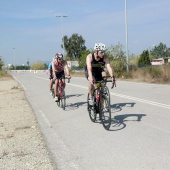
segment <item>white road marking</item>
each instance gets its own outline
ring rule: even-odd
[[[129,99],[137,101],[148,104],[153,105],[158,107],[167,108],[165,109],[170,109],[170,105],[165,104],[152,101],[148,100],[146,100],[134,97],[124,95],[116,93],[110,92],[110,94],[116,96]]]
[[[21,82],[17,79],[16,78],[14,75],[12,75],[14,79],[18,82],[19,82],[19,84],[23,87],[24,91],[28,90],[24,87],[26,86],[23,86]]]
[[[43,111],[39,110],[39,112],[40,112],[42,117],[49,127],[52,127],[52,125],[48,119],[45,115]]]
[[[165,130],[156,126],[154,126],[150,124],[142,122],[140,123],[147,125],[151,127],[165,132],[170,134],[170,131]]]
[[[152,101],[138,98],[130,96],[120,94],[111,92],[109,93],[113,96],[115,96],[128,99],[141,102],[144,103],[152,105],[159,107],[166,108],[166,109],[170,109],[170,105],[165,104]],[[78,88],[88,89],[88,87],[75,84],[71,83],[68,83],[69,86],[80,87]],[[49,80],[47,78],[37,77],[39,76],[33,76],[41,79]]]
[[[130,96],[120,94],[116,93],[110,92],[110,95],[115,96],[117,96],[123,98],[130,99],[136,101],[137,101],[148,104],[153,105],[158,107],[167,108],[165,109],[170,109],[170,105],[165,104],[152,101],[142,99]],[[67,85],[69,85],[81,88],[88,89],[87,87],[75,84],[70,83]]]
[[[70,155],[69,149],[67,147],[64,143],[60,136],[58,135],[52,127],[52,125],[48,119],[45,115],[43,111],[39,110],[39,113],[40,111],[42,117],[48,126],[52,128],[52,132],[51,134],[54,139],[54,135],[55,136],[57,148],[61,150],[61,152],[57,152],[57,154],[55,151],[54,155],[58,158],[56,159],[60,161],[58,162],[62,168],[67,167],[65,168],[69,167],[74,168],[72,169],[78,170],[80,169],[76,162],[73,159],[72,161],[72,157]],[[67,161],[67,162],[65,161],[66,159]],[[61,155],[62,152],[62,157]]]

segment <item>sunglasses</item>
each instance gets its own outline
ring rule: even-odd
[[[100,51],[101,54],[104,54],[104,51]]]
[[[58,58],[58,60],[63,60],[60,58]]]

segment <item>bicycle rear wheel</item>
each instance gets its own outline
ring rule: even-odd
[[[103,94],[101,97],[100,104],[100,113],[101,119],[103,126],[106,130],[109,130],[111,123],[111,112],[110,103],[110,99],[107,95]]]
[[[58,103],[57,101],[58,106],[62,108],[62,91],[60,86],[59,85],[58,94]]]
[[[61,106],[63,109],[64,110],[65,110],[66,104],[66,99],[65,92],[63,92],[63,96],[61,98],[61,104],[62,102]]]
[[[54,90],[53,88],[51,92],[52,92],[52,97],[54,98],[55,97]]]
[[[92,122],[95,122],[96,120],[96,104],[95,103],[92,105],[89,104],[89,95],[88,93],[87,100],[87,109],[89,113],[89,116]]]
[[[61,102],[60,97],[58,97],[58,99],[57,104],[59,108],[61,104]]]

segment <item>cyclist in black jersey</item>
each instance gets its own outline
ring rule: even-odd
[[[108,71],[110,76],[111,76],[113,84],[115,82],[115,78],[113,74],[113,69],[111,67],[108,56],[105,55],[106,46],[104,44],[100,43],[96,43],[94,47],[94,53],[92,53],[88,54],[86,58],[85,75],[86,77],[89,81],[89,100],[91,100],[92,92],[93,81],[99,81],[103,79],[103,76],[106,76],[106,74],[104,70],[105,67],[105,65]]]

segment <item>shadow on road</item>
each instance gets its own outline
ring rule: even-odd
[[[124,114],[122,115],[117,115],[113,117],[115,118],[112,118],[112,122],[111,124],[110,131],[117,131],[125,128],[126,127],[126,123],[124,122],[132,121],[136,121],[140,122],[143,116],[146,116],[146,114]],[[121,111],[123,107],[135,107],[133,106],[137,103],[119,103],[111,105],[111,109],[112,113],[120,112]]]
[[[81,102],[71,103],[67,103],[66,101],[66,110],[70,111],[68,110],[74,110],[80,107],[81,106],[85,105],[86,106],[87,106],[87,102]],[[71,95],[66,95],[66,97],[67,99],[71,97],[79,97],[85,94],[73,94]]]
[[[122,107],[135,107],[133,106],[137,103],[118,103],[111,105],[111,107],[112,111],[114,108],[114,113],[116,111],[117,112],[122,110]]]
[[[66,95],[66,98],[74,97],[78,97],[83,95],[85,94],[73,94],[71,95]]]
[[[67,107],[67,110],[74,110],[78,108],[80,108],[78,107],[85,105],[83,106],[87,106],[87,102],[78,102],[76,103],[68,103],[66,107]]]

